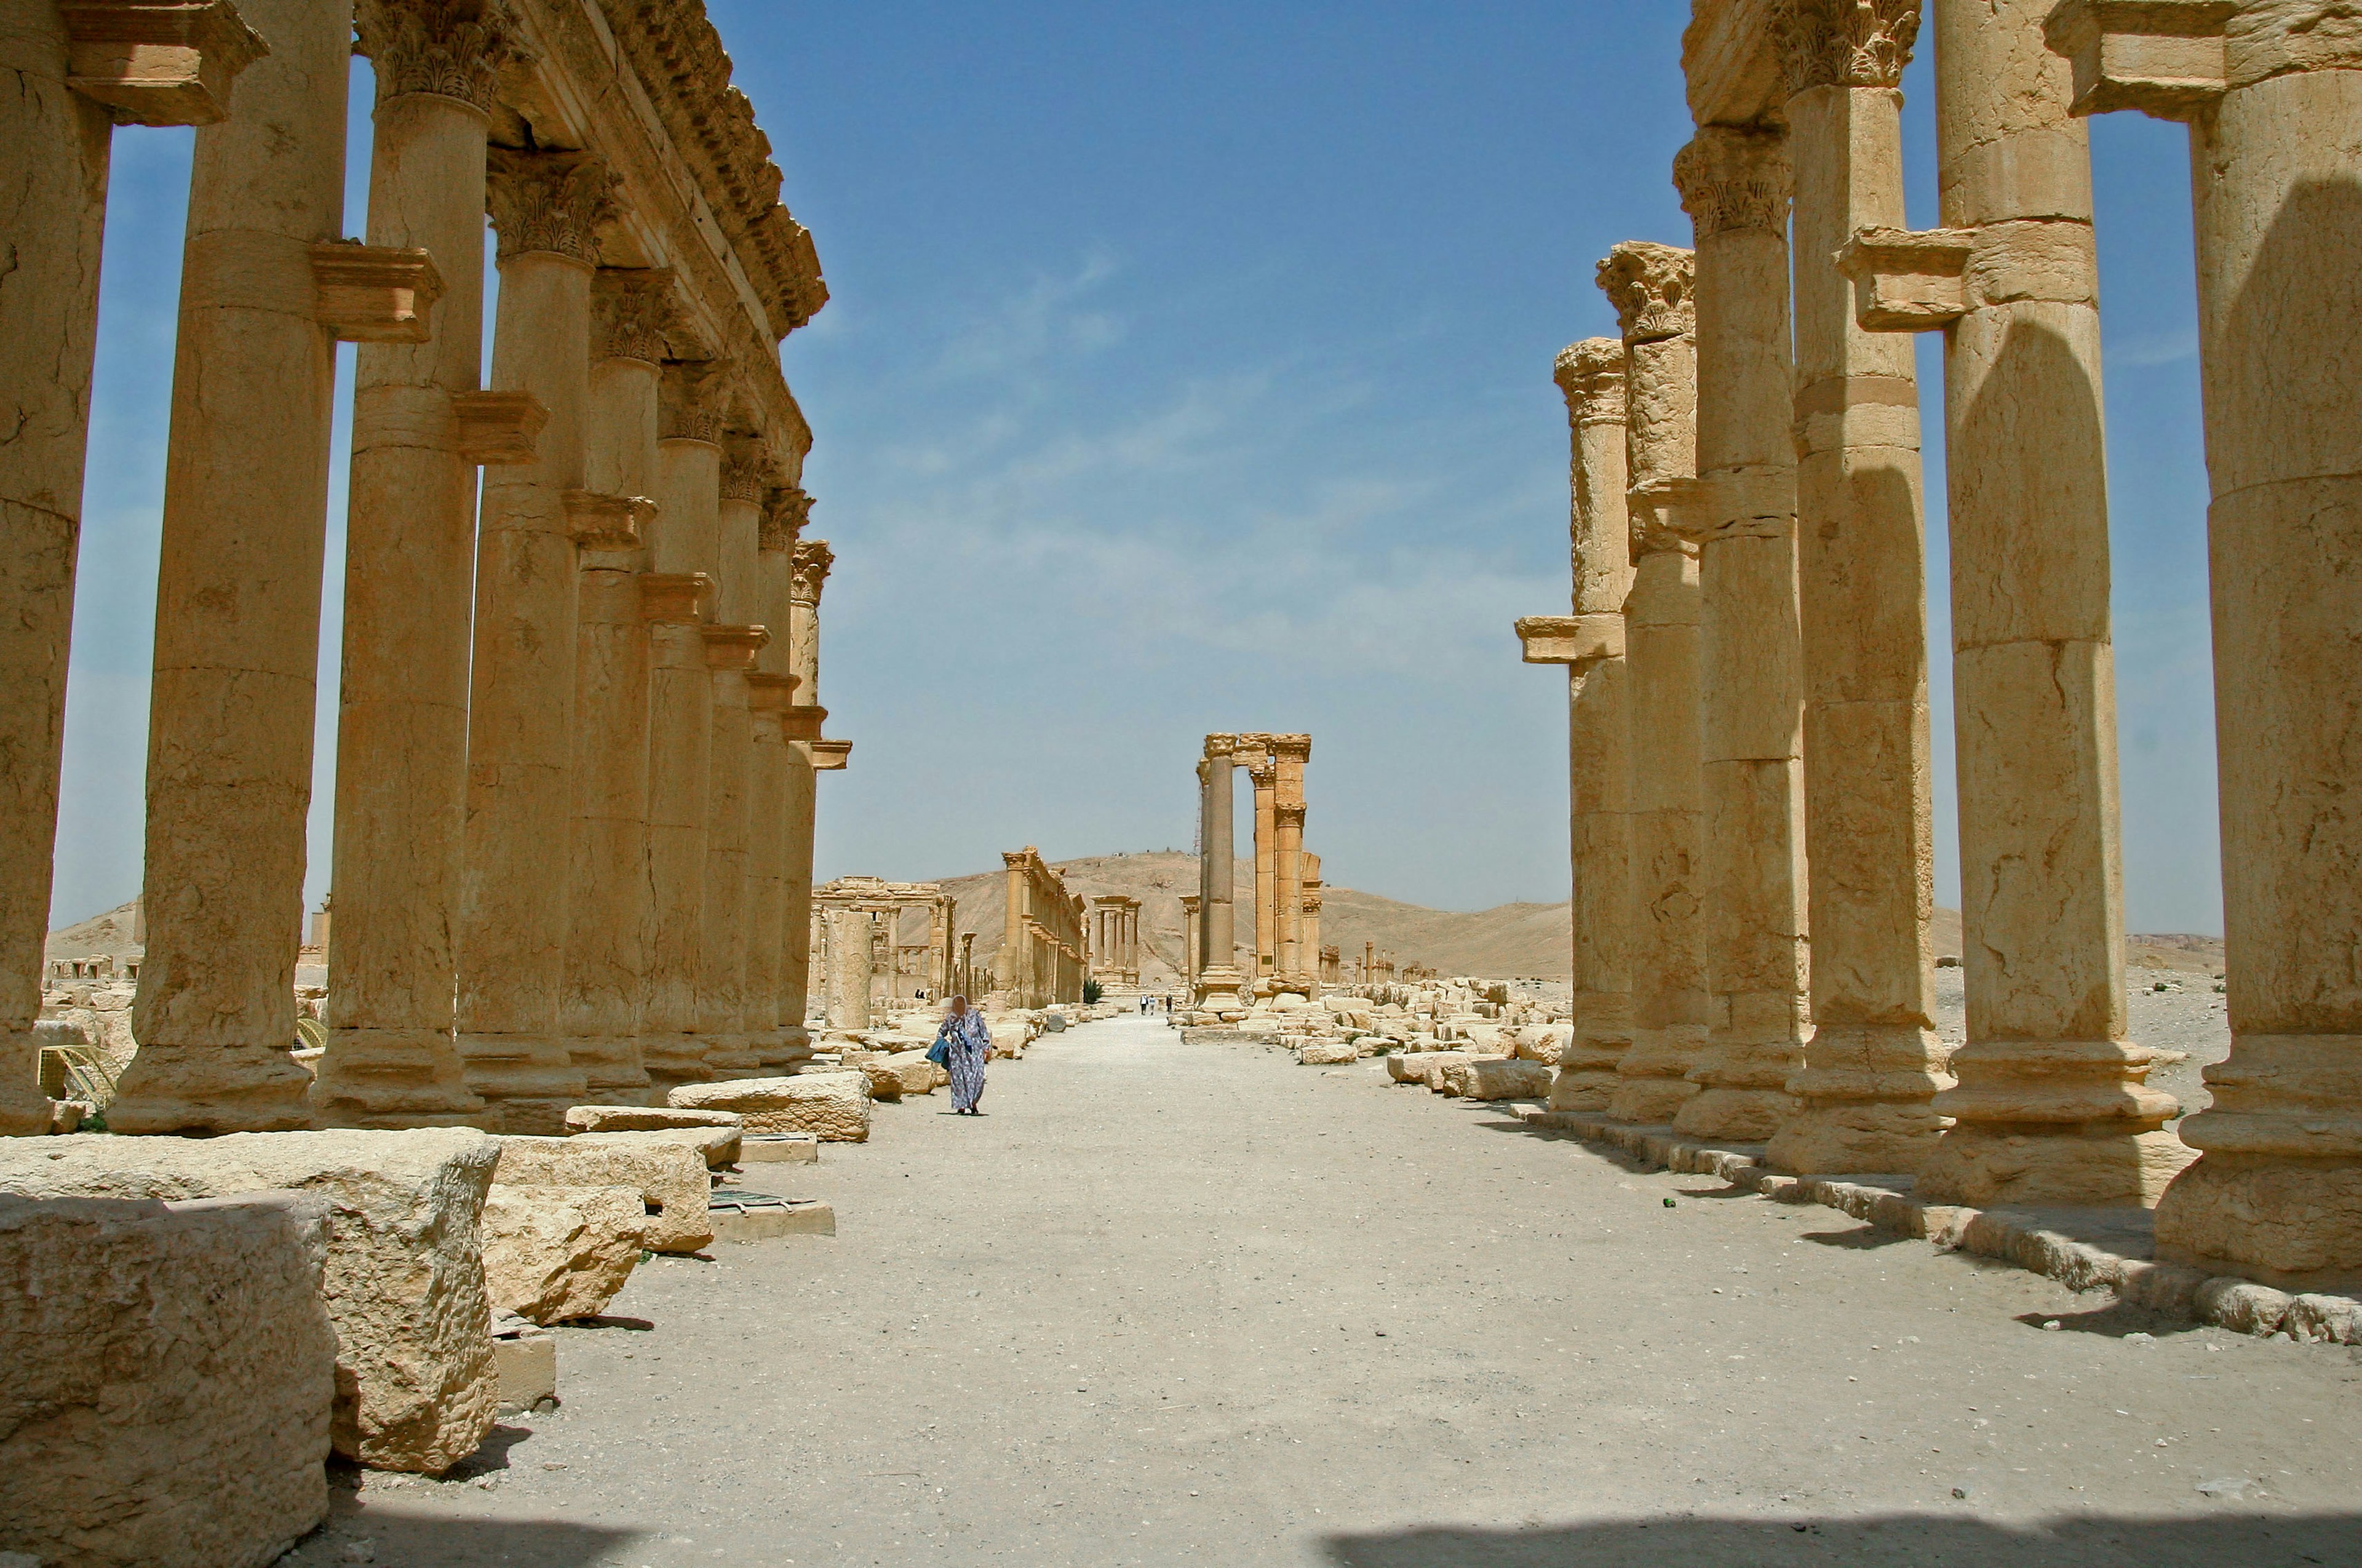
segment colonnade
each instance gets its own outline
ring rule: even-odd
[[[1195,1005],[1213,1010],[1243,1007],[1247,999],[1289,992],[1310,997],[1319,991],[1319,857],[1303,851],[1305,815],[1304,771],[1312,749],[1309,734],[1244,734],[1207,735],[1200,763],[1200,920],[1189,945],[1197,974],[1191,983]],[[1231,793],[1238,767],[1245,767],[1252,784],[1254,890],[1253,972],[1248,975],[1236,966]]]
[[[993,987],[1015,1006],[1030,1008],[1080,1001],[1092,962],[1085,900],[1068,890],[1063,878],[1042,859],[1037,849],[1030,845],[1018,852],[1004,852],[1005,901],[1002,944],[994,964]]]
[[[1573,443],[1573,613],[1518,623],[1527,659],[1569,668],[1575,1017],[1551,1103],[1765,1146],[1772,1165],[1802,1174],[1904,1173],[1931,1201],[2155,1206],[2158,1253],[2287,1284],[2349,1285],[2362,1276],[2362,994],[2351,983],[2362,839],[2337,802],[2356,783],[2353,531],[2334,521],[2362,502],[2351,384],[2362,318],[2339,304],[2362,181],[2362,31],[2318,28],[2273,0],[2168,7],[2051,0],[1931,0],[1942,229],[1904,228],[1899,83],[1923,22],[1918,0],[1696,0],[1684,58],[1697,134],[1672,167],[1694,246],[1618,245],[1599,271],[1623,330],[1560,356]],[[2120,108],[2190,123],[2196,179],[2232,1056],[2206,1073],[2213,1106],[2169,1129],[2181,1107],[2145,1081],[2157,1053],[2127,1036],[2097,272],[2085,115]],[[1932,830],[1918,398],[1909,332],[1943,332],[1968,1037],[1947,1060],[1932,1030]]]
[[[703,14],[621,7],[602,24],[547,0],[219,0],[200,5],[29,0],[6,42],[28,90],[0,113],[0,174],[15,191],[17,278],[0,303],[0,338],[27,435],[0,458],[7,702],[0,922],[8,1110],[28,1080],[54,837],[65,659],[88,402],[108,120],[197,124],[168,446],[146,799],[147,946],[133,1026],[140,1043],[108,1116],[117,1132],[478,1124],[506,1132],[557,1132],[568,1104],[658,1098],[669,1084],[779,1066],[800,1056],[818,726],[816,612],[827,547],[800,539],[810,502],[796,482],[811,436],[778,370],[778,341],[826,301],[807,234],[786,215],[760,134],[732,117],[727,59]],[[312,1073],[291,1054],[311,774],[336,343],[358,342],[338,724],[327,1048]],[[345,239],[346,96],[356,37],[377,82],[366,242]],[[501,278],[488,385],[483,384],[483,230],[489,210]],[[616,70],[638,72],[654,123],[613,94]]]
[[[958,904],[939,884],[894,882],[857,875],[839,878],[811,891],[808,944],[814,946],[829,942],[834,916],[850,911],[868,917],[878,929],[877,945],[862,972],[864,994],[891,1005],[902,1000],[904,978],[941,999],[961,988],[960,960],[952,940]],[[911,914],[925,915],[926,941],[917,944],[902,942],[902,926]],[[879,978],[885,981],[885,996],[876,996]],[[844,1028],[832,1012],[831,1025]]]
[[[1092,897],[1089,949],[1092,977],[1109,982],[1134,987],[1141,983],[1140,900],[1118,895]]]

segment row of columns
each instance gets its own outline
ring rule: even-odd
[[[1519,623],[1529,659],[1570,668],[1575,1025],[1551,1103],[1767,1146],[1772,1164],[1798,1173],[1913,1172],[1923,1200],[2156,1206],[2159,1253],[2289,1283],[2346,1284],[2362,1275],[2362,1104],[2352,1070],[2362,1019],[2343,954],[2358,922],[2342,774],[2357,694],[2336,518],[2356,484],[2352,422],[2313,413],[2347,404],[2354,322],[2318,285],[2344,273],[2339,201],[2362,201],[2353,141],[2323,130],[2362,121],[2362,37],[2322,38],[2279,5],[2126,8],[2077,0],[1934,0],[1942,230],[1903,229],[1899,81],[1922,20],[1915,0],[1771,8],[1785,94],[1778,122],[1703,126],[1673,169],[1695,246],[1618,245],[1600,271],[1624,332],[1561,355],[1573,448],[1574,613]],[[2191,122],[2198,206],[2233,1055],[2207,1074],[2215,1106],[2167,1132],[2180,1106],[2145,1081],[2156,1054],[2126,1036],[2097,273],[2084,113],[2125,106]],[[1968,1039],[1945,1066],[1932,1031],[1932,849],[1917,390],[1907,332],[1943,331]]]
[[[1041,858],[1037,849],[1031,846],[1018,852],[1004,852],[1005,881],[1004,936],[994,976],[996,988],[1012,997],[1019,1007],[1037,1007],[1080,1001],[1093,963],[1085,900],[1067,891],[1063,881]]]
[[[7,39],[38,90],[13,105],[8,168],[55,209],[16,241],[40,288],[10,289],[0,339],[53,341],[66,373],[13,378],[11,396],[45,398],[38,432],[0,473],[14,527],[0,586],[13,600],[6,659],[28,677],[7,781],[6,1031],[22,1043],[38,1007],[72,555],[95,300],[89,293],[104,198],[104,116],[74,85],[91,52],[64,22],[106,12],[184,30],[198,111],[164,502],[147,811],[147,954],[112,1127],[127,1133],[470,1122],[507,1131],[557,1131],[568,1104],[658,1096],[672,1083],[785,1062],[802,1049],[802,920],[785,917],[810,889],[817,604],[827,549],[798,540],[808,503],[746,431],[726,366],[672,357],[673,282],[661,270],[602,267],[618,182],[593,152],[491,147],[499,83],[527,51],[504,5],[242,0],[243,25],[226,5],[59,6],[39,0]],[[304,873],[335,342],[358,341],[335,828],[328,1043],[315,1078],[295,1061],[292,975]],[[378,81],[367,244],[342,240],[346,94],[355,31]],[[481,387],[481,229],[490,206],[502,280],[490,388]],[[797,630],[766,660],[767,624]]]
[[[1244,1005],[1239,998],[1290,991],[1308,996],[1318,992],[1319,860],[1302,849],[1305,815],[1304,772],[1312,746],[1308,734],[1240,734],[1208,735],[1198,770],[1200,788],[1200,906],[1206,913],[1189,947],[1200,980],[1192,980],[1197,1006],[1216,1010]],[[1253,787],[1253,832],[1255,890],[1254,974],[1241,975],[1235,966],[1231,792],[1233,767],[1245,766]]]
[[[1090,947],[1093,976],[1119,984],[1137,987],[1141,982],[1140,900],[1110,895],[1092,898]]]

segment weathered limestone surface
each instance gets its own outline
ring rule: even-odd
[[[703,1080],[711,1076],[695,1027],[706,844],[705,827],[707,761],[711,745],[711,688],[701,626],[713,588],[710,575],[692,573],[648,573],[640,578],[643,609],[650,632],[648,821],[646,841],[651,904],[641,1049],[653,1096],[679,1083]]]
[[[490,1189],[481,1224],[486,1286],[491,1305],[543,1325],[598,1314],[625,1285],[641,1254],[648,1224],[644,1201],[636,1187],[544,1187],[500,1183]]]
[[[0,1360],[9,1370],[0,1402],[0,1551],[10,1560],[109,1568],[261,1568],[326,1517],[330,1409],[336,1395],[337,1340],[322,1296],[332,1200],[325,1194],[258,1194],[190,1201],[0,1198]]]
[[[713,1239],[706,1207],[711,1186],[702,1152],[693,1142],[670,1141],[662,1133],[602,1133],[566,1137],[508,1137],[498,1140],[498,1185],[531,1187],[628,1187],[641,1194],[645,1213],[644,1246],[652,1251],[679,1254],[699,1251]]]
[[[1385,1057],[1390,1079],[1398,1083],[1427,1083],[1431,1070],[1451,1062],[1466,1060],[1465,1053],[1409,1051],[1394,1053]]]
[[[1360,1049],[1351,1042],[1342,1040],[1311,1040],[1297,1047],[1297,1056],[1299,1065],[1328,1066],[1348,1064],[1360,1058]]]
[[[813,1132],[824,1142],[866,1142],[869,1132],[871,1095],[867,1075],[858,1071],[822,1071],[786,1077],[739,1080],[678,1087],[668,1096],[671,1104],[687,1109],[724,1110],[739,1113],[748,1134],[796,1132]]]
[[[666,1107],[618,1106],[579,1106],[568,1109],[564,1121],[568,1133],[695,1129],[743,1130],[743,1119],[732,1111],[686,1110]]]
[[[1643,1124],[1665,1122],[1699,1088],[1686,1077],[1707,1043],[1708,998],[1705,990],[1698,587],[1696,552],[1670,524],[1677,484],[1695,478],[1696,402],[1693,256],[1686,250],[1644,241],[1617,245],[1598,270],[1598,282],[1618,313],[1626,345],[1633,581],[1625,606],[1628,691],[1632,1008],[1632,1046],[1618,1059],[1610,1114]]]
[[[189,1199],[280,1188],[318,1193],[329,1200],[324,1290],[338,1344],[333,1435],[337,1452],[373,1468],[438,1473],[474,1452],[491,1426],[495,1404],[479,1221],[499,1150],[499,1141],[468,1128],[410,1131],[243,1133],[206,1140],[89,1135],[0,1143],[0,1191],[27,1196]]]

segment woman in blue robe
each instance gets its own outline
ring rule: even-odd
[[[935,1044],[946,1053],[944,1064],[950,1075],[955,1112],[974,1116],[985,1087],[985,1065],[992,1057],[991,1037],[981,1012],[971,1010],[965,996],[955,996],[938,1032]]]

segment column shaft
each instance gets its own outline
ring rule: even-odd
[[[785,955],[785,839],[781,831],[787,790],[788,751],[783,720],[791,688],[779,677],[758,671],[748,675],[751,746],[747,878],[749,911],[745,958],[745,1020],[751,1045],[762,1067],[784,1066],[790,1061],[782,1020],[781,968]]]
[[[1707,988],[1713,1001],[1706,1052],[1689,1076],[1702,1089],[1675,1117],[1676,1130],[1694,1136],[1755,1142],[1770,1139],[1797,1110],[1785,1082],[1803,1064],[1807,1016],[1802,745],[1803,683],[1798,596],[1787,227],[1790,178],[1777,132],[1705,127],[1675,161],[1675,180],[1695,226],[1699,481],[1681,523],[1699,550],[1703,710]]]
[[[745,1077],[761,1066],[747,1036],[746,954],[748,927],[749,803],[753,747],[746,676],[765,634],[759,626],[715,625],[704,628],[712,686],[710,705],[712,731],[707,776],[707,857],[702,896],[699,1027],[706,1041],[706,1059],[717,1077]]]
[[[789,1044],[810,1048],[806,1031],[811,963],[811,902],[816,791],[816,779],[810,746],[818,736],[826,711],[810,704],[795,704],[782,720],[786,750],[782,812],[782,919],[784,944],[779,982],[780,1013],[784,1027],[792,1032]]]
[[[1258,749],[1247,765],[1253,793],[1253,866],[1255,898],[1255,978],[1257,994],[1265,994],[1264,982],[1275,975],[1277,956],[1276,764],[1269,750],[1269,736],[1252,736]]]
[[[1794,280],[1800,580],[1806,701],[1805,756],[1813,1031],[1804,1070],[1789,1083],[1805,1108],[1773,1140],[1770,1156],[1784,1169],[1809,1174],[1915,1171],[1942,1127],[1928,1103],[1940,1087],[1932,1020],[1932,838],[1917,392],[1910,344],[1860,331],[1834,255],[1859,226],[1897,225],[1903,211],[1898,81],[1917,24],[1917,0],[1872,0],[1848,25],[1871,31],[1860,47],[1831,47],[1836,15],[1802,9],[1787,45],[1789,154],[1795,171]]]
[[[641,1040],[644,1066],[657,1100],[673,1086],[711,1079],[697,1029],[706,833],[708,756],[712,742],[712,679],[706,666],[701,622],[712,582],[702,574],[648,574],[642,577],[643,613],[649,622],[650,648],[647,874],[653,904]]]
[[[120,1082],[109,1125],[124,1132],[273,1131],[310,1125],[307,1074],[288,1054],[295,1042],[292,976],[303,916],[335,357],[334,333],[317,319],[310,248],[341,237],[350,9],[336,1],[244,0],[245,16],[272,47],[238,82],[237,116],[197,130],[184,252],[163,515],[149,742],[144,911],[147,940],[133,1021],[140,1048]]]
[[[1242,1005],[1242,977],[1235,965],[1233,834],[1232,797],[1235,735],[1218,734],[1206,737],[1203,856],[1206,890],[1200,914],[1203,941],[1196,1005],[1204,1010],[1235,1009]]]

